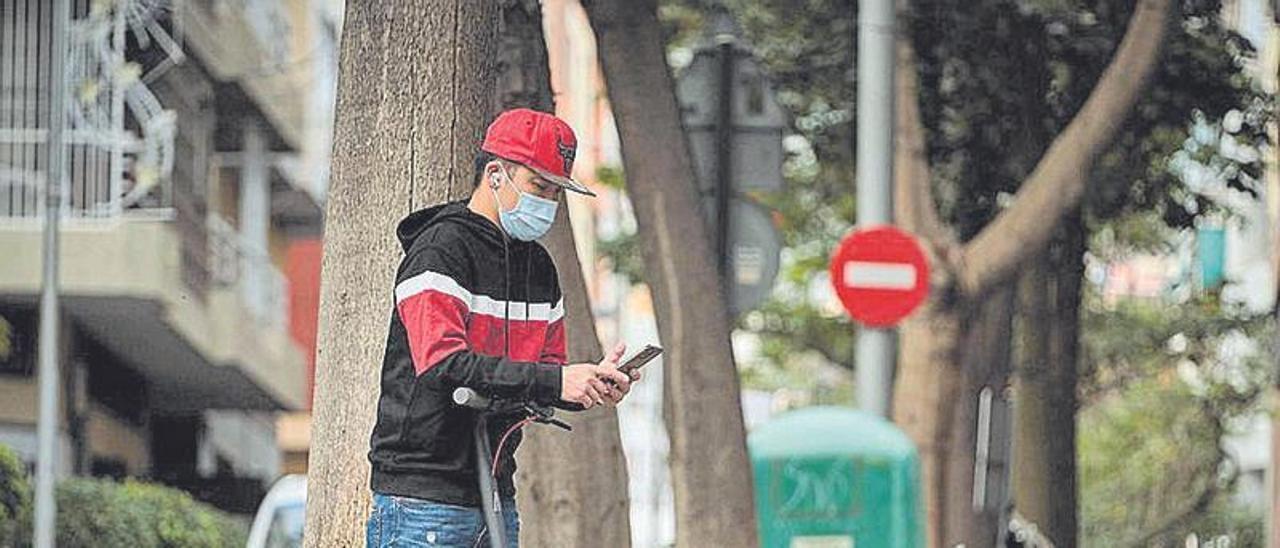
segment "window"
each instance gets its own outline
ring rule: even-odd
[[[34,371],[37,349],[37,317],[34,310],[9,308],[0,310],[0,375],[31,376]]]

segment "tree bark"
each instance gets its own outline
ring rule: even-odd
[[[967,546],[986,546],[997,538],[999,521],[1006,497],[1010,433],[1005,395],[1011,373],[1012,323],[1015,299],[1012,289],[1002,289],[994,292],[980,303],[971,304],[972,316],[965,329],[961,357],[960,388],[949,419],[942,422],[951,430],[946,488],[947,500],[945,547],[965,542]],[[978,427],[982,416],[979,411],[980,398],[984,390],[989,390],[990,410],[986,418],[989,436],[983,449],[986,453],[986,463],[978,463],[976,456],[979,446]],[[980,482],[982,492],[974,493]],[[980,465],[982,476],[976,478]]]
[[[661,339],[667,350],[664,375],[668,429],[671,440],[670,464],[676,505],[676,544],[680,546],[753,546],[757,544],[751,471],[747,455],[739,392],[740,386],[730,343],[730,319],[707,233],[699,211],[693,171],[665,53],[664,41],[653,0],[594,0],[583,2],[596,35],[600,57],[620,136],[628,193],[636,213],[647,281],[651,285]]]
[[[1063,218],[1078,207],[1097,154],[1109,145],[1146,83],[1157,61],[1174,5],[1170,0],[1140,0],[1117,52],[1081,110],[1048,149],[1015,197],[1013,203],[971,241],[963,244],[937,220],[936,206],[930,194],[925,134],[918,112],[914,54],[908,35],[899,33],[898,97],[895,166],[899,220],[903,227],[924,237],[933,262],[932,297],[915,316],[903,324],[895,390],[894,419],[919,446],[922,470],[922,496],[929,527],[929,545],[936,548],[951,545],[986,546],[993,541],[984,527],[967,525],[975,519],[991,520],[989,514],[973,515],[972,457],[975,421],[968,420],[980,386],[972,369],[981,362],[972,359],[976,309],[988,305],[989,294],[1046,247]]]
[[[1014,499],[1019,512],[1038,527],[1056,546],[1075,546],[1077,538],[1076,431],[1075,424],[1080,300],[1085,246],[1083,222],[1078,211],[1069,215],[1046,255],[1029,265],[1020,283],[1020,334],[1022,355],[1019,360],[1014,395],[1016,440],[1014,459]]]
[[[518,502],[522,520],[520,545],[530,547],[571,547],[627,546],[630,541],[628,479],[615,409],[600,407],[583,413],[563,414],[559,417],[574,426],[572,433],[544,427],[527,428],[519,453]],[[505,0],[502,4],[497,89],[495,110],[523,107],[554,113],[540,5],[536,0]],[[600,360],[602,353],[565,203],[561,204],[555,224],[543,242],[556,263],[565,304],[569,362],[574,363]]]
[[[368,451],[379,390],[379,372],[385,346],[395,269],[402,252],[395,236],[395,225],[404,214],[431,204],[462,197],[470,193],[474,158],[491,105],[497,12],[495,4],[465,0],[420,0],[397,2],[348,0],[341,49],[332,178],[328,201],[321,290],[316,385],[305,546],[362,546],[370,499]]]

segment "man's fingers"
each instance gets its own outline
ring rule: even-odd
[[[607,363],[612,364],[613,367],[616,367],[619,361],[625,352],[626,346],[624,342],[619,342],[614,348],[606,357],[602,363]]]
[[[593,402],[598,403],[604,400],[607,389],[599,379],[588,379],[588,384],[585,390],[586,394]]]
[[[608,396],[607,401],[610,405],[615,406],[619,404],[625,395],[625,394],[615,390],[610,392]]]
[[[631,381],[628,375],[614,368],[605,366],[602,366],[596,369],[598,376],[612,380],[614,384],[620,387],[628,387]]]
[[[602,379],[598,378],[588,378],[588,383],[593,390],[597,393],[602,396],[608,393],[609,389],[607,385]]]
[[[584,407],[589,408],[593,407],[599,399],[597,394],[595,393],[595,389],[589,385],[583,386],[582,394],[578,397],[576,401],[584,406]]]

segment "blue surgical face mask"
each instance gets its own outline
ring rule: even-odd
[[[503,229],[513,238],[524,241],[533,241],[546,234],[555,219],[558,205],[557,201],[545,199],[522,191],[515,187],[513,180],[504,168],[500,168],[506,180],[519,195],[516,205],[512,210],[503,210],[496,190],[491,187],[498,202],[499,218]]]

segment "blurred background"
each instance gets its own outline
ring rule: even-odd
[[[307,473],[322,243],[343,11],[342,0],[73,0],[67,64],[69,102],[60,263],[58,478],[136,479],[173,488],[231,518],[221,538],[242,540],[270,488],[285,475]],[[1074,407],[1064,420],[1075,423],[1079,546],[1280,546],[1275,418],[1280,179],[1275,153],[1275,88],[1280,69],[1280,12],[1271,0],[1184,2],[1190,12],[1133,124],[1102,160],[1108,190],[1093,192],[1043,264],[1053,285],[1020,290],[1014,322],[1031,322],[1057,308],[1035,308],[1036,297],[1076,290]],[[734,230],[724,245],[744,414],[749,433],[788,411],[815,405],[855,406],[855,325],[845,317],[827,276],[829,253],[854,224],[854,1],[663,1],[659,10],[703,194],[712,195],[717,135],[701,116],[716,99],[707,83],[726,36],[738,56],[737,91],[746,101],[735,166],[749,176],[731,207]],[[1119,42],[1132,2],[1009,0],[968,6],[918,1],[917,32],[937,38],[919,52],[927,90],[921,98],[943,217],[967,240],[1008,200],[1042,148],[1019,146],[1065,126]],[[38,310],[49,94],[51,7],[47,0],[0,0],[0,451],[12,454],[11,474],[31,474],[36,459]],[[588,16],[576,0],[541,1],[556,112],[576,129],[580,141],[574,173],[601,197],[567,202],[601,340],[641,345],[659,339],[625,186],[619,142]],[[641,547],[673,545],[675,523],[659,365],[618,411],[629,476],[632,542]],[[1004,506],[1016,481],[1010,450],[987,464]],[[1054,327],[1013,340],[1012,370],[1037,361],[1026,356]],[[302,527],[296,503],[270,537],[286,546]],[[1013,429],[994,423],[992,446],[1017,447]],[[1023,108],[1035,108],[1042,126],[1021,133]],[[993,404],[1013,411],[1012,397],[1002,388]],[[85,482],[80,496],[113,500]],[[1030,107],[1018,102],[1026,94],[1045,99]],[[11,523],[28,514],[9,507]]]

